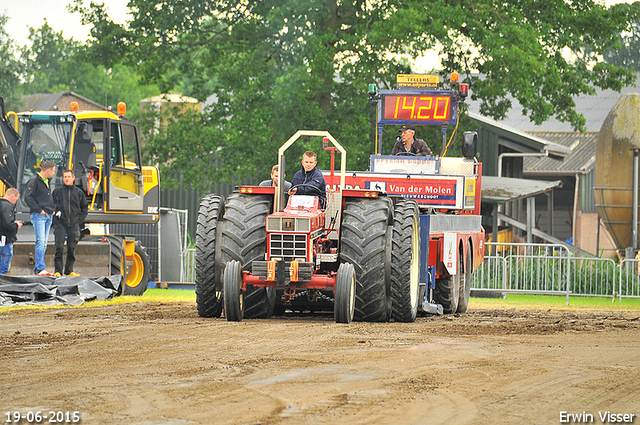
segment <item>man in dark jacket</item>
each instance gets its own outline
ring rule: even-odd
[[[412,125],[403,125],[400,130],[401,136],[396,142],[392,150],[391,155],[395,155],[412,154],[416,156],[423,156],[432,155],[432,152],[424,140],[415,138],[415,127]]]
[[[66,238],[67,250],[66,261],[64,267],[64,275],[69,276],[79,276],[73,270],[75,259],[75,251],[80,235],[80,226],[83,224],[88,212],[87,201],[85,194],[80,188],[74,185],[75,177],[73,170],[65,170],[63,173],[64,186],[56,188],[53,192],[53,197],[56,207],[56,211],[53,222],[55,241],[55,255],[54,259],[55,271],[55,276],[62,276],[63,270],[63,252]]]
[[[14,188],[9,188],[6,192],[4,198],[0,198],[0,274],[6,274],[9,272],[11,260],[13,255],[13,244],[17,239],[16,235],[18,231],[22,226],[22,221],[15,221],[15,205],[20,196],[18,190]]]
[[[52,221],[52,215],[55,209],[55,204],[51,195],[50,180],[55,174],[56,167],[54,163],[50,161],[43,161],[40,165],[41,171],[32,177],[27,183],[24,199],[30,210],[31,221],[34,227],[36,239],[35,252],[34,258],[35,262],[34,274],[39,275],[53,275],[46,271],[46,265],[44,260],[48,237]]]
[[[304,153],[302,161],[302,169],[295,174],[292,181],[292,188],[289,192],[289,194],[308,195],[319,197],[319,204],[320,208],[324,209],[326,204],[327,195],[326,194],[326,183],[322,172],[316,167],[317,163],[317,155],[312,151],[308,151]],[[299,185],[308,185],[306,186],[301,186],[297,188],[295,187]]]

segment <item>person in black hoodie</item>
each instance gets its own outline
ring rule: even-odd
[[[56,207],[53,222],[55,242],[55,254],[54,259],[55,271],[54,276],[62,276],[63,272],[63,255],[65,240],[66,238],[67,248],[66,261],[64,265],[64,276],[79,276],[73,270],[75,259],[75,251],[80,235],[80,226],[83,224],[88,212],[87,200],[83,191],[78,187],[74,185],[75,179],[75,175],[73,171],[68,169],[63,171],[63,176],[64,186],[56,188],[53,192],[53,197]]]
[[[24,196],[24,200],[30,209],[30,215],[31,221],[34,227],[36,239],[34,260],[35,260],[34,274],[38,275],[53,275],[46,270],[45,255],[50,228],[52,224],[52,216],[55,210],[55,204],[52,197],[50,185],[50,181],[55,174],[56,166],[53,162],[47,160],[40,164],[40,171],[35,174],[27,183]]]
[[[292,181],[292,188],[289,192],[289,194],[308,195],[319,197],[319,205],[321,209],[325,208],[326,201],[327,197],[326,192],[326,183],[322,172],[316,167],[317,163],[317,155],[312,151],[308,151],[304,153],[302,161],[302,169],[295,174]]]
[[[20,196],[18,190],[14,188],[9,188],[6,192],[4,198],[0,198],[0,274],[6,274],[9,272],[11,260],[13,255],[13,244],[17,239],[16,235],[18,231],[22,226],[22,221],[15,221],[15,205]]]

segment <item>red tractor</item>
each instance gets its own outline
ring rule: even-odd
[[[290,195],[285,209],[274,208],[286,195],[270,187],[243,186],[223,203],[222,197],[215,195],[204,196],[199,211],[197,240],[196,290],[199,315],[207,317],[218,317],[224,309],[227,320],[239,321],[246,317],[268,317],[287,308],[322,310],[332,306],[337,323],[348,323],[352,320],[386,321],[393,317],[397,320],[415,321],[419,298],[418,269],[411,266],[412,255],[417,257],[418,209],[414,203],[398,198],[396,215],[393,201],[380,192],[367,190],[329,189],[326,210],[320,210],[317,197],[305,195]],[[280,169],[284,169],[284,150],[301,136],[321,136],[326,144],[330,139],[336,150],[343,155],[341,181],[345,178],[345,151],[328,132],[300,131],[281,148]],[[396,255],[391,255],[392,238],[403,245]],[[392,304],[396,306],[397,315],[392,313]]]

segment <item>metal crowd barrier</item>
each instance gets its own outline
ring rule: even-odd
[[[568,304],[570,295],[609,297],[613,299],[625,297],[640,297],[640,259],[623,260],[619,265],[613,259],[590,257],[574,257],[564,245],[490,242],[485,244],[487,252],[495,252],[495,255],[486,256],[483,263],[474,274],[471,288],[475,291],[491,291],[505,293],[521,293],[559,295],[566,295]]]

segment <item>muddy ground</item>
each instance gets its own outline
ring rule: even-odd
[[[83,424],[505,424],[561,424],[569,414],[593,414],[592,423],[603,423],[598,413],[640,414],[640,312],[610,312],[474,309],[462,316],[422,317],[415,323],[369,323],[335,324],[331,315],[288,315],[268,320],[245,320],[242,324],[198,317],[194,303],[145,303],[89,308],[33,310],[0,310],[0,402],[3,423],[7,421],[7,412],[43,412],[43,424],[62,417],[48,412],[79,412]]]

